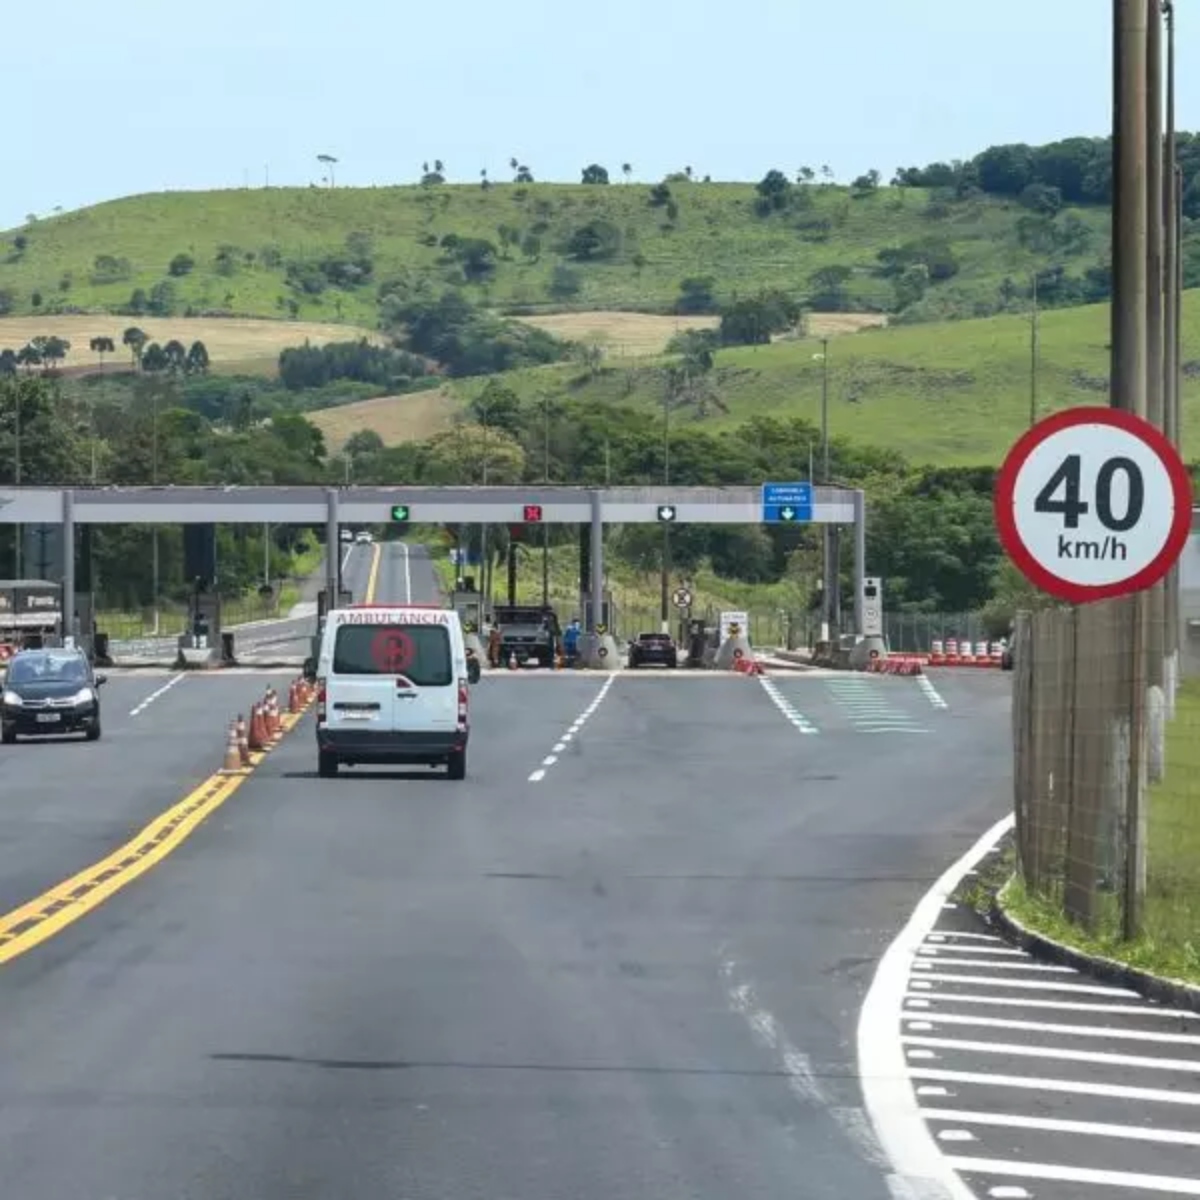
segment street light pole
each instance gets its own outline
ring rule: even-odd
[[[543,395],[543,483],[549,485],[550,441],[550,407],[549,392]],[[543,522],[542,567],[542,603],[544,608],[549,606],[549,548],[550,544],[549,525]]]
[[[22,408],[22,389],[19,382],[13,391],[14,399],[14,469],[15,485],[20,488],[22,481],[21,438]],[[17,524],[15,528],[15,578],[19,580],[22,576],[23,566],[23,525]]]
[[[822,641],[829,641],[834,631],[835,600],[838,584],[833,529],[828,523],[822,525],[823,570],[823,593],[822,597],[823,617]],[[828,338],[821,338],[822,379],[821,406],[822,473],[821,481],[823,486],[828,486],[830,479],[830,457],[828,413],[829,379]]]
[[[670,525],[664,521],[660,585],[660,612],[661,632],[669,634],[669,593],[670,555]],[[664,428],[664,487],[669,487],[670,475],[669,410],[670,394],[669,389],[664,394],[663,406]]]
[[[1036,269],[1032,276],[1031,340],[1030,348],[1031,360],[1030,387],[1030,406],[1029,423],[1031,427],[1037,423],[1038,397],[1039,321],[1038,294],[1038,277]]]

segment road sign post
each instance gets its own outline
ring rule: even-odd
[[[762,522],[767,523],[807,523],[813,521],[813,490],[811,482],[790,483],[763,483],[762,488]]]
[[[1160,431],[1136,415],[1112,408],[1082,407],[1058,412],[1029,429],[1010,451],[997,476],[994,498],[995,519],[1002,546],[1022,573],[1041,590],[1070,603],[1085,603],[1145,590],[1163,578],[1183,550],[1190,532],[1192,491],[1188,470],[1176,450]]]

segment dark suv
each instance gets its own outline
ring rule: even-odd
[[[628,667],[632,669],[640,666],[655,664],[676,669],[678,661],[678,652],[676,644],[669,634],[661,633],[641,633],[636,640],[631,640],[628,653]]]
[[[20,651],[9,661],[0,702],[0,741],[11,745],[20,736],[46,736],[83,733],[91,742],[101,737],[99,688],[107,681],[104,675],[94,673],[88,658],[78,650],[67,647]]]

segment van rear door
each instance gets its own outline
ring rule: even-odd
[[[327,714],[330,728],[454,733],[457,727],[458,691],[450,633],[446,623],[408,622],[399,613],[394,621],[339,625],[335,635],[331,678],[336,680]]]

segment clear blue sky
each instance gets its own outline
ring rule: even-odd
[[[1100,0],[859,0],[819,3],[814,0],[610,0],[599,6],[552,0],[451,0],[430,4],[372,0],[207,0],[203,6],[148,0],[43,0],[36,25],[50,33],[4,61],[6,167],[0,187],[0,228],[13,227],[25,217],[138,192],[263,184],[305,184],[319,177],[318,152],[338,156],[337,184],[412,182],[424,159],[443,158],[451,180],[475,181],[482,166],[501,179],[513,154],[529,164],[538,179],[577,180],[582,166],[597,160],[616,175],[623,160],[645,181],[686,165],[718,179],[758,179],[771,167],[829,164],[838,176],[970,155],[989,144],[1107,133],[1110,119],[1110,11]],[[1200,34],[1180,25],[1180,127],[1200,127]]]

